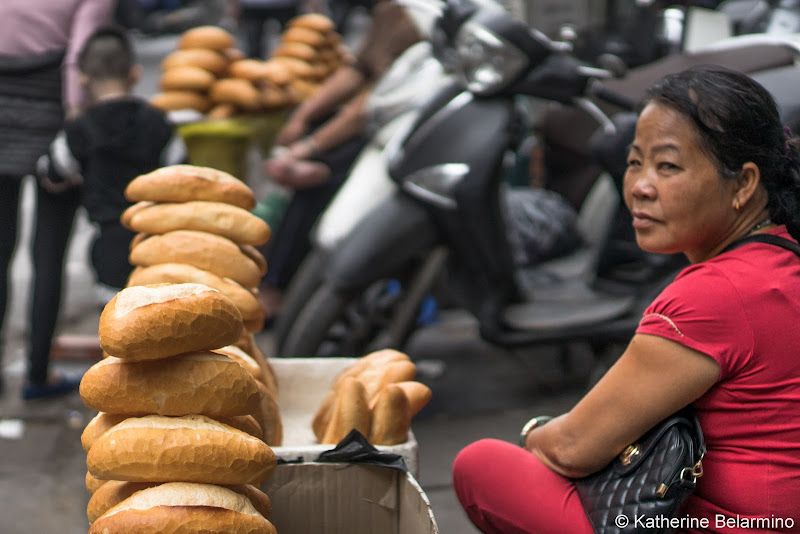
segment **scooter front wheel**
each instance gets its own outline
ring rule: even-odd
[[[366,288],[351,294],[341,294],[326,284],[321,285],[310,299],[291,326],[277,355],[281,357],[359,357],[379,348],[393,348],[400,350],[414,328],[413,324],[403,328],[389,328],[396,323],[398,309],[406,305],[405,293],[397,280],[378,280]],[[416,315],[410,319],[416,323]],[[391,335],[394,331],[402,334]]]

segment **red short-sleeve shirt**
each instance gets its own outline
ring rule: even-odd
[[[757,243],[746,245],[683,270],[645,311],[636,333],[664,337],[712,357],[721,367],[720,380],[695,403],[709,449],[703,462],[705,473],[683,511],[689,517],[708,520],[707,529],[687,529],[691,532],[800,532],[800,259],[794,253],[770,244]],[[782,225],[769,233],[789,237]]]

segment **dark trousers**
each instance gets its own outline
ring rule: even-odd
[[[101,283],[111,287],[121,289],[125,287],[132,268],[129,262],[129,254],[130,244],[136,233],[126,229],[118,220],[100,224],[100,231],[93,243],[91,251],[91,262],[96,274],[97,280]]]
[[[288,21],[299,14],[299,8],[295,6],[282,8],[257,8],[243,7],[241,13],[240,19],[244,34],[244,51],[247,57],[265,59],[270,57],[270,49],[264,41],[265,35],[265,25],[270,20],[276,20],[283,29]]]
[[[295,191],[284,215],[267,246],[268,250],[267,254],[268,272],[263,281],[284,291],[311,247],[310,233],[316,221],[346,178],[353,163],[366,142],[365,138],[358,136],[329,151],[322,154],[318,159],[329,166],[331,170],[330,177],[323,183],[317,186]]]
[[[62,295],[62,280],[65,255],[74,220],[75,213],[80,202],[80,191],[76,188],[60,194],[51,194],[37,185],[37,201],[33,242],[33,291],[30,305],[28,369],[28,380],[32,383],[43,383],[47,380],[51,344],[58,316]],[[8,300],[10,264],[17,241],[21,179],[4,176],[0,178],[0,325],[3,324]]]

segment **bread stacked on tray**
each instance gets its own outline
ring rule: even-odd
[[[269,60],[248,58],[237,48],[234,36],[222,28],[214,26],[203,26],[188,30],[181,35],[177,43],[177,49],[165,57],[161,64],[160,92],[151,98],[152,104],[166,111],[192,109],[205,115],[210,119],[222,119],[293,106],[309,97],[340,65],[345,55],[340,36],[329,18],[321,14],[312,13],[298,16],[291,20],[282,36],[281,45]]]
[[[320,405],[312,421],[313,432],[321,444],[336,444],[355,428],[366,437],[372,445],[394,445],[406,442],[412,418],[430,401],[432,394],[430,388],[420,382],[414,381],[417,366],[404,353],[389,349],[385,349],[364,356],[337,375],[330,390]]]
[[[99,413],[86,427],[80,440],[87,453],[87,488],[92,494],[87,511],[91,533],[211,532],[276,533],[269,519],[269,499],[256,486],[269,478],[277,463],[274,452],[264,441],[260,424],[263,390],[248,369],[221,349],[241,342],[243,329],[241,313],[231,300],[214,288],[194,283],[165,283],[124,288],[106,305],[100,317],[98,335],[106,357],[86,371],[79,389],[85,405]]]

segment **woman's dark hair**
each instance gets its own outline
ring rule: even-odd
[[[128,77],[135,62],[135,54],[131,43],[124,29],[113,26],[107,26],[98,29],[87,39],[78,57],[78,67],[81,72],[91,78],[102,80],[113,79],[121,80]]]
[[[754,162],[760,170],[761,182],[768,195],[767,208],[771,219],[778,224],[785,224],[790,234],[796,239],[800,239],[800,140],[793,138],[789,129],[783,126],[775,101],[767,90],[747,75],[720,66],[697,66],[678,73],[666,75],[647,90],[641,108],[654,101],[668,106],[690,118],[698,130],[700,146],[711,158],[724,179],[735,179],[746,162]]]

